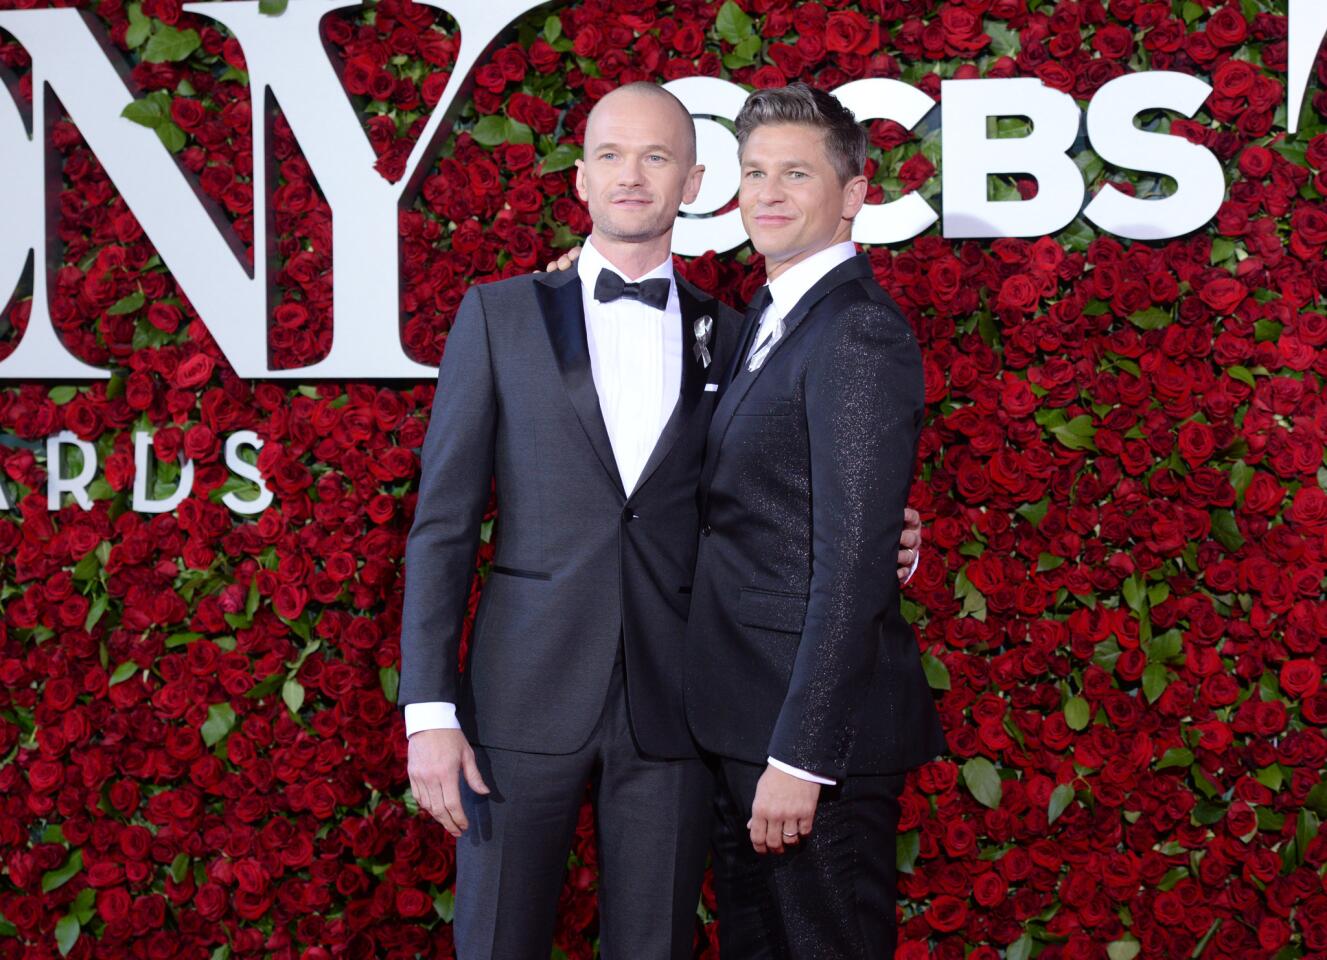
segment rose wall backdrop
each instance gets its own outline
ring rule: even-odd
[[[926,355],[928,416],[913,499],[928,529],[922,567],[905,595],[954,753],[910,775],[899,840],[903,958],[1327,958],[1327,843],[1317,833],[1327,809],[1324,573],[1327,555],[1327,349],[1327,55],[1319,55],[1298,136],[1285,137],[1286,1],[867,0],[852,2],[582,0],[539,10],[482,62],[455,132],[400,225],[407,352],[434,365],[466,286],[533,269],[589,229],[570,169],[589,105],[619,82],[705,74],[763,87],[801,78],[831,88],[863,76],[898,77],[939,98],[941,78],[1034,76],[1084,102],[1108,79],[1143,68],[1193,72],[1216,90],[1191,121],[1156,112],[1142,121],[1210,147],[1227,169],[1227,200],[1208,228],[1166,243],[1121,242],[1078,220],[1057,236],[1033,240],[947,241],[936,226],[910,243],[870,250],[877,276],[913,321]],[[450,957],[454,845],[410,800],[396,692],[401,565],[433,383],[264,384],[237,378],[69,120],[54,125],[64,176],[51,314],[74,354],[116,372],[109,382],[0,384],[0,473],[13,508],[0,517],[0,957]],[[167,0],[86,5],[124,54],[141,97],[130,118],[153,127],[246,244],[252,239],[250,103],[243,51],[218,25]],[[382,0],[327,17],[324,36],[387,178],[399,179],[409,148],[448,81],[458,39],[444,14],[410,2]],[[276,104],[274,132],[278,290],[269,343],[278,367],[309,363],[331,343],[330,212]],[[873,199],[941,190],[938,129],[871,123]],[[595,953],[595,852],[586,810],[560,905],[559,956]],[[44,438],[65,428],[95,443],[101,463],[87,512],[72,501],[48,513]],[[132,512],[133,428],[154,429],[158,493],[172,489],[181,450],[197,464],[194,493],[171,514]],[[243,428],[266,441],[257,462],[277,500],[255,520],[226,510],[221,495],[253,486],[225,469],[221,440]],[[747,249],[678,263],[691,280],[740,302],[764,280],[759,257]],[[1075,154],[1089,182],[1160,196],[1169,184],[1107,166],[1086,149]],[[0,34],[0,58],[19,98],[32,98],[27,53]],[[21,289],[0,322],[7,354],[24,330],[28,307]],[[696,951],[716,956],[712,890],[706,887]],[[1000,196],[1030,196],[1036,184],[1013,177],[992,184]]]

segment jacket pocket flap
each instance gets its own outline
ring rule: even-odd
[[[738,405],[734,415],[775,416],[789,415],[794,412],[795,406],[792,400],[784,400],[746,399]]]
[[[744,625],[791,633],[801,633],[803,626],[808,598],[803,595],[766,591],[753,588],[744,588],[740,591],[737,620]]]

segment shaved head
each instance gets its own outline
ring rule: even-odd
[[[619,87],[602,97],[591,110],[587,118],[585,136],[587,148],[592,142],[592,131],[597,113],[601,114],[603,108],[617,101],[635,98],[650,101],[650,109],[673,111],[680,123],[677,132],[681,133],[685,142],[675,144],[679,157],[689,166],[696,162],[696,140],[694,120],[685,105],[674,95],[659,85],[646,81],[637,81]]]

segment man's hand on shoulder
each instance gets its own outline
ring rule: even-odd
[[[414,733],[408,739],[408,772],[412,793],[418,805],[436,819],[456,838],[469,827],[460,799],[459,776],[464,775],[470,788],[481,795],[490,792],[479,771],[473,750],[460,729],[424,729]]]
[[[821,788],[819,783],[801,779],[768,765],[757,785],[751,817],[747,824],[753,847],[758,854],[783,853],[785,845],[795,845],[811,831]]]
[[[578,245],[563,253],[557,260],[549,262],[544,269],[548,272],[552,272],[569,269],[574,261],[577,260],[581,252],[582,247]]]

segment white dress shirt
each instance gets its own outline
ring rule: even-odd
[[[605,424],[625,490],[631,494],[680,394],[682,359],[681,315],[676,283],[672,281],[666,310],[660,311],[635,300],[621,299],[607,303],[594,300],[593,292],[600,270],[613,268],[595,247],[591,236],[584,245],[578,264],[592,373]],[[805,293],[828,271],[856,254],[855,246],[849,241],[819,252],[790,268],[770,283],[772,302],[763,315],[753,347],[759,346],[767,331],[775,331],[765,353],[782,334],[782,319]],[[405,704],[404,717],[407,737],[422,729],[459,728],[453,702],[421,702]],[[836,782],[768,757],[770,765],[798,778],[828,785]],[[658,277],[674,280],[671,256],[641,277],[623,277],[631,282]],[[917,567],[916,557],[908,578]]]

